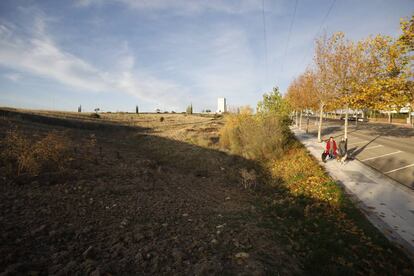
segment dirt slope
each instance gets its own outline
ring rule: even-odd
[[[219,151],[195,145],[204,143],[213,147],[217,140],[217,130],[221,122],[211,118],[190,118],[180,119],[175,115],[160,123],[159,117],[146,119],[147,124],[140,122],[147,129],[133,128],[109,128],[92,130],[52,125],[45,122],[33,122],[16,119],[0,120],[0,134],[3,138],[10,124],[16,125],[29,136],[41,135],[53,129],[64,131],[78,148],[93,134],[97,137],[97,143],[92,153],[77,151],[77,156],[89,154],[92,158],[72,162],[68,171],[58,174],[44,174],[38,177],[20,179],[18,185],[1,174],[0,197],[0,271],[5,275],[30,273],[34,275],[55,274],[59,275],[160,274],[196,275],[227,274],[255,275],[272,274],[300,274],[300,266],[294,256],[274,242],[270,231],[258,226],[263,218],[253,205],[255,197],[254,193],[241,187],[239,173],[240,168],[255,168],[256,164],[240,158],[231,156]]]

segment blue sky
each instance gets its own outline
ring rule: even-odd
[[[85,111],[92,111],[96,106],[106,111],[133,111],[138,104],[141,111],[152,111],[156,109],[182,111],[192,102],[196,112],[205,109],[216,110],[217,97],[226,97],[228,104],[233,106],[250,105],[254,107],[263,94],[278,85],[283,93],[290,81],[311,63],[315,37],[323,33],[344,32],[348,38],[355,40],[380,33],[395,36],[399,35],[399,19],[414,14],[414,0],[408,0],[289,0],[264,0],[267,44],[264,39],[263,12],[262,0],[175,0],[109,0],[41,1],[1,0],[0,5],[0,106],[7,106],[42,109],[76,110],[80,103]]]

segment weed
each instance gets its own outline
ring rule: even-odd
[[[243,168],[240,170],[240,174],[242,179],[242,184],[245,189],[255,188],[257,184],[257,178],[255,170],[251,169],[249,172],[247,169]]]
[[[96,113],[91,113],[90,116],[92,118],[98,119],[101,118],[100,114]]]
[[[44,137],[34,142],[16,128],[9,130],[2,144],[3,150],[1,154],[1,159],[6,165],[6,169],[10,177],[17,177],[23,174],[26,174],[30,176],[35,176],[44,171],[57,171],[63,169],[69,160],[68,150],[70,146],[70,141],[63,134],[56,132],[50,132]]]
[[[249,159],[265,160],[269,160],[277,158],[281,156],[286,147],[289,140],[287,136],[289,132],[284,124],[278,117],[270,116],[254,116],[247,114],[230,114],[226,116],[226,121],[220,133],[220,143],[221,147],[226,149],[235,154],[237,154]]]

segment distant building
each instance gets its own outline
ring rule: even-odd
[[[224,98],[218,98],[218,104],[217,113],[223,113],[227,112],[227,108],[226,99]]]

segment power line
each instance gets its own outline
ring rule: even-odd
[[[262,0],[262,10],[263,28],[264,41],[265,55],[265,79],[267,83],[268,75],[268,57],[267,40],[266,28],[265,11],[265,0]]]
[[[286,45],[282,62],[281,68],[281,72],[283,72],[285,60],[286,58],[287,51],[289,47],[290,39],[294,23],[296,15],[297,7],[298,4],[298,0],[295,1],[294,11],[291,22],[289,29],[287,41]]]
[[[336,0],[332,0],[331,4],[328,9],[327,12],[323,18],[317,32],[315,34],[313,38],[312,42],[315,41],[315,40],[321,31],[324,24],[332,10],[336,2]],[[305,54],[302,59],[301,62],[301,64],[303,64],[308,56],[309,56],[309,54],[312,49],[312,46]]]

